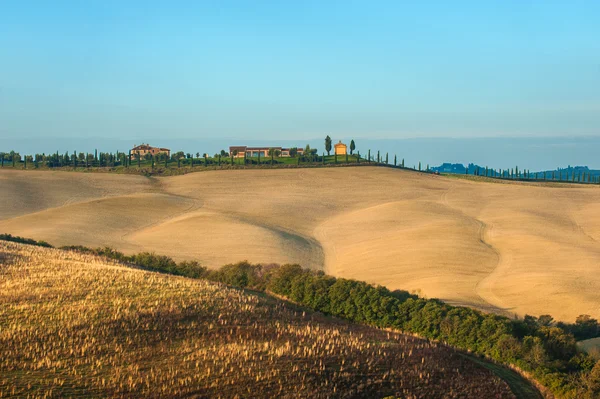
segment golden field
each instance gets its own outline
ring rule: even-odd
[[[384,285],[391,289],[404,289],[459,305],[465,305],[510,315],[547,314],[570,323],[581,313],[600,318],[600,187],[562,184],[497,183],[453,178],[378,167],[315,168],[311,169],[239,170],[210,171],[170,177],[150,178],[142,176],[90,173],[0,170],[0,185],[4,194],[0,207],[0,232],[44,240],[56,245],[110,246],[128,253],[147,250],[181,259],[194,259],[211,268],[242,260],[266,263],[297,263],[335,275]]]
[[[134,269],[102,258],[79,253],[0,241],[0,397],[50,398],[55,397],[209,397],[213,398],[264,397],[356,398],[394,396],[406,398],[456,398],[479,397],[514,398],[507,385],[490,371],[450,348],[410,336],[347,323],[302,310],[286,303],[263,295],[255,295],[214,283]]]

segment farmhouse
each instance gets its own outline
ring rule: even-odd
[[[279,152],[281,157],[291,157],[290,152],[293,148],[287,148],[275,146],[276,147],[258,147],[236,146],[229,146],[229,155],[238,158],[243,158],[244,154],[248,157],[266,157],[270,156],[268,152],[272,149]],[[297,155],[304,155],[304,149],[298,146],[297,151]]]
[[[149,144],[143,144],[135,145],[130,151],[132,156],[139,154],[142,158],[147,154],[155,155],[165,153],[169,158],[170,154],[170,149],[150,146]]]
[[[337,155],[346,155],[347,153],[347,146],[340,141],[338,143],[334,145],[334,154]]]

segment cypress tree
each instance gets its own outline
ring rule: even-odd
[[[421,161],[419,161],[418,168],[419,171],[421,171]]]
[[[377,162],[379,165],[380,161],[380,152],[378,149],[377,156]]]
[[[360,151],[358,151],[357,154],[357,163],[360,163]]]
[[[385,162],[387,166],[388,163],[388,153],[386,153],[386,161]]]
[[[372,162],[371,161],[371,152],[369,148],[368,153],[368,163]]]
[[[322,163],[324,166],[325,162],[325,156],[323,151],[322,159]]]
[[[397,166],[397,157],[398,156],[394,155],[394,166]]]
[[[405,165],[404,160],[403,158],[402,160],[402,164],[400,165],[404,168]]]
[[[429,171],[429,164],[427,164],[426,171]]]
[[[24,169],[27,169],[27,155],[25,155],[24,158]]]
[[[94,161],[97,162],[98,162],[98,153],[96,148],[95,150]]]
[[[5,154],[4,153],[0,153],[0,165],[1,165],[0,167],[3,168]]]
[[[221,164],[221,154],[219,154],[218,157],[218,165],[220,168]],[[260,152],[259,154],[259,160],[260,158]],[[260,160],[259,163],[260,165]]]

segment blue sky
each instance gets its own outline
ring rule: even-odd
[[[600,136],[600,1],[592,1],[248,1],[49,1],[5,0],[0,2],[0,138],[89,137],[152,139],[163,137],[189,138],[290,139],[308,140],[326,135],[373,138],[455,137]]]

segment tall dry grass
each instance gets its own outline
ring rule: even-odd
[[[304,311],[272,298],[257,296],[209,282],[164,275],[133,269],[94,256],[0,241],[0,397],[210,397],[221,398],[244,397],[379,397],[394,395],[405,398],[509,398],[513,396],[503,381],[446,347],[408,336],[342,322]]]

